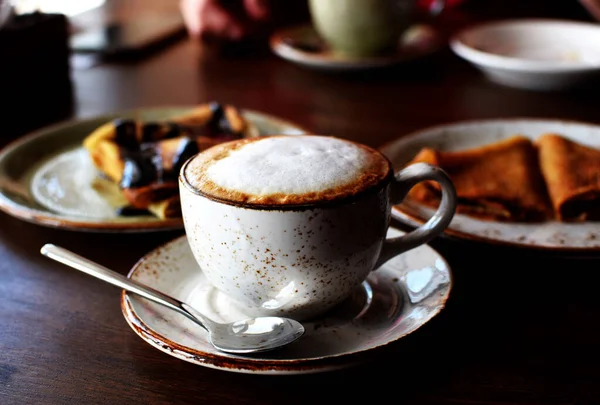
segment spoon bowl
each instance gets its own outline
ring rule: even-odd
[[[217,349],[221,351],[236,354],[246,354],[269,351],[290,344],[302,336],[305,330],[302,324],[292,319],[279,317],[264,317],[250,318],[229,323],[218,323],[210,319],[186,303],[169,296],[141,283],[137,282],[92,261],[61,247],[51,244],[45,244],[41,249],[41,254],[49,258],[131,292],[171,309],[185,316],[207,330],[210,343]]]

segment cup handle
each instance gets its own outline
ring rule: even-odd
[[[425,224],[401,236],[385,240],[374,270],[378,268],[391,258],[428,242],[442,233],[450,223],[456,211],[457,199],[455,187],[446,172],[440,168],[426,163],[415,163],[398,172],[391,184],[390,199],[390,204],[398,204],[402,202],[412,187],[423,181],[434,181],[440,184],[442,192],[441,202],[436,212]]]

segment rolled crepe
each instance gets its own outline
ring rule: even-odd
[[[181,206],[180,199],[179,195],[175,195],[167,199],[157,202],[149,204],[148,210],[157,217],[161,219],[175,218],[179,218],[182,216],[181,211]]]
[[[600,220],[600,150],[577,143],[557,134],[548,133],[541,136],[537,139],[536,144],[539,150],[539,157],[540,165],[557,218],[562,221],[573,221]]]
[[[447,172],[455,186],[458,198],[457,212],[487,220],[522,222],[531,222],[542,221],[552,215],[543,180],[538,163],[537,150],[529,139],[519,134],[495,143],[472,149],[453,152],[435,150],[431,148],[423,148],[410,163],[423,162],[438,166]],[[433,182],[423,182],[416,185],[409,194],[408,198],[430,206],[438,206],[441,196],[440,186]]]
[[[93,163],[102,175],[120,187],[122,195],[128,202],[131,207],[142,210],[146,209],[161,219],[181,217],[177,178],[180,168],[186,160],[200,151],[220,143],[241,137],[252,137],[261,136],[258,127],[244,116],[241,110],[231,105],[212,103],[204,103],[182,114],[168,119],[149,122],[131,118],[107,122],[94,130],[82,142],[91,157]]]

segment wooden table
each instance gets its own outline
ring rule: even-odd
[[[454,272],[455,286],[446,308],[428,325],[379,354],[374,354],[371,362],[339,372],[300,376],[261,376],[222,372],[180,361],[154,349],[130,331],[121,313],[118,289],[42,257],[38,251],[46,241],[62,245],[125,274],[143,254],[180,235],[182,231],[132,235],[94,234],[44,228],[0,214],[0,401],[1,405],[67,404],[254,404],[357,403],[365,395],[371,403],[440,404],[600,404],[600,302],[597,298],[600,260],[550,257],[524,251],[438,239],[430,244],[446,257]],[[599,87],[568,93],[536,93],[502,87],[487,82],[478,72],[446,50],[432,60],[391,70],[344,76],[323,74],[299,68],[270,55],[235,59],[220,57],[186,40],[161,53],[139,63],[103,65],[73,72],[76,94],[76,115],[81,117],[135,107],[193,104],[216,99],[290,119],[318,133],[339,135],[377,147],[415,129],[456,120],[520,116],[573,119],[600,123]]]

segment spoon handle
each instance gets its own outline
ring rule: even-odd
[[[51,244],[45,244],[41,249],[41,254],[49,258],[107,282],[123,289],[141,296],[145,298],[169,308],[184,315],[204,328],[208,330],[205,324],[210,322],[199,314],[193,314],[187,309],[192,307],[176,299],[166,295],[150,287],[144,285],[79,255],[61,247]]]

